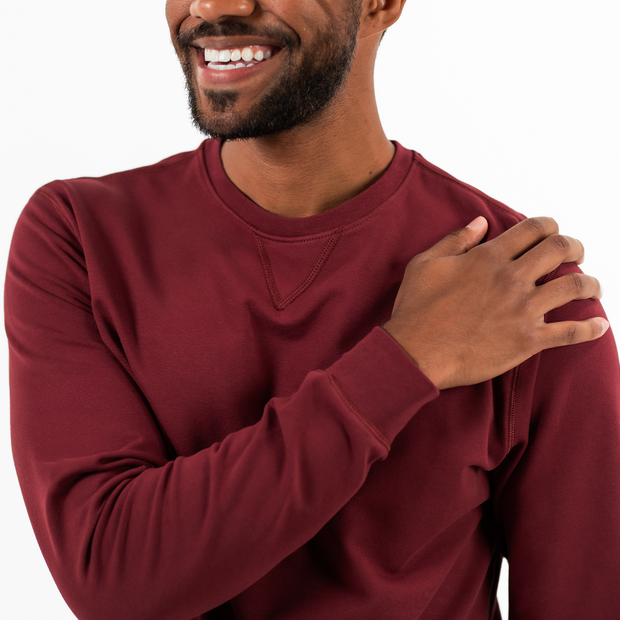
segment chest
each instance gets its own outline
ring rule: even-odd
[[[173,244],[150,241],[148,247],[157,251],[142,251],[111,261],[93,279],[93,305],[110,340],[115,342],[176,455],[188,455],[224,439],[229,434],[258,421],[269,399],[293,394],[310,371],[327,368],[379,324],[388,320],[406,261],[378,260],[345,236],[328,235],[295,243],[258,238],[252,231],[246,231],[237,239],[179,240]]]

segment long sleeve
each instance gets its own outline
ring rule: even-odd
[[[5,299],[7,332],[9,337],[12,440],[17,471],[33,527],[49,567],[67,603],[81,620],[188,620],[213,609],[243,591],[316,534],[362,486],[373,462],[386,458],[392,440],[422,406],[439,394],[387,334],[378,327],[329,368],[309,373],[295,394],[266,402],[261,420],[190,456],[172,458],[166,437],[126,361],[103,335],[101,320],[91,304],[88,261],[73,223],[43,194],[38,192],[25,209],[15,231],[8,268]]]
[[[616,346],[610,330],[602,339],[585,344],[548,350],[523,365],[519,370],[513,413],[515,422],[514,444],[498,481],[503,477],[506,485],[498,494],[499,515],[505,532],[509,568],[510,620],[584,619],[616,620],[620,613],[620,377]],[[600,303],[593,301],[574,302],[549,314],[548,322],[604,315]]]

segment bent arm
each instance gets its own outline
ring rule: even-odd
[[[6,324],[10,347],[11,415],[13,449],[19,479],[34,530],[49,567],[66,601],[81,620],[188,619],[214,608],[243,591],[316,534],[362,485],[373,462],[386,457],[393,439],[420,407],[439,393],[386,333],[377,328],[328,370],[311,372],[293,396],[268,401],[260,421],[191,456],[171,458],[156,417],[129,371],[103,342],[90,303],[88,270],[77,233],[48,200],[39,193],[20,217],[12,245],[6,284]]]

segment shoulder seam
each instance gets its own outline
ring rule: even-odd
[[[77,233],[73,225],[60,206],[53,196],[46,191],[42,187],[34,194],[39,194],[45,197],[50,202],[57,212],[67,225],[76,237],[78,237]]]
[[[184,163],[196,154],[196,151],[190,151],[183,153],[179,153],[155,163],[146,165],[139,166],[135,168],[113,172],[96,176],[82,176],[66,179],[58,179],[50,183],[60,183],[64,185],[70,185],[72,182],[86,180],[100,181],[120,176],[132,176],[138,174],[147,174],[152,171],[155,172],[162,168],[173,167]],[[168,159],[177,158],[181,158],[176,161],[169,162]]]
[[[121,171],[100,177],[96,178],[102,178],[111,177],[119,175],[123,175],[131,176],[135,174],[140,174],[149,173],[152,171],[156,171],[161,168],[172,167],[185,163],[187,159],[191,159],[196,153],[196,151],[190,151],[183,154],[178,154],[172,157],[179,157],[178,161],[168,162],[165,160],[149,165],[127,170]]]
[[[457,185],[480,198],[492,207],[505,213],[515,218],[517,222],[521,221],[518,215],[513,211],[492,199],[484,193],[449,175],[441,172],[427,165],[418,159],[415,159],[416,163],[430,173],[452,183]]]

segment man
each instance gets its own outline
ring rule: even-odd
[[[559,234],[555,223],[545,218],[527,220],[384,137],[371,88],[374,58],[382,33],[399,18],[404,0],[168,0],[166,17],[185,72],[195,121],[215,140],[151,167],[96,179],[55,182],[36,192],[16,227],[7,280],[7,329],[10,341],[13,438],[16,465],[35,532],[58,586],[79,619],[110,619],[466,619],[498,618],[495,591],[502,555],[510,561],[511,613],[516,618],[617,618],[620,600],[616,581],[620,562],[620,398],[616,349],[599,303],[599,283],[569,264],[583,259],[580,243]]]

